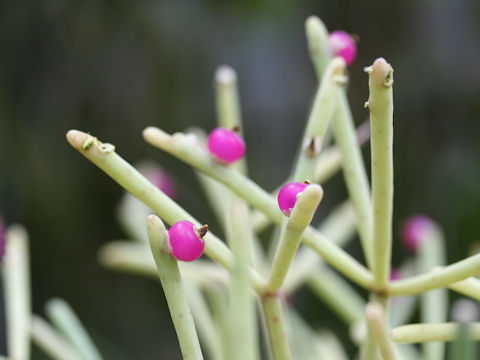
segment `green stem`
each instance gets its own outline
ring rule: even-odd
[[[393,80],[393,68],[382,58],[378,58],[371,67],[365,69],[369,76],[369,82],[370,96],[368,102],[368,107],[370,111],[371,129],[372,182],[373,216],[373,266],[375,283],[378,288],[382,288],[387,285],[390,273],[391,247],[391,237],[393,202],[393,94],[392,90]]]
[[[427,232],[426,238],[422,241],[418,251],[417,263],[418,269],[421,273],[426,272],[437,266],[442,266],[446,264],[445,243],[442,232],[438,226],[434,225],[431,230]],[[440,288],[433,291],[427,292],[421,295],[420,300],[420,319],[422,323],[441,323],[447,321],[448,305],[448,296],[446,288]],[[445,356],[445,344],[441,342],[429,342],[422,345],[423,360],[432,360],[443,359]]]
[[[249,210],[247,205],[243,200],[237,199],[232,202],[231,210],[229,212],[227,232],[235,258],[235,265],[230,284],[231,289],[229,326],[231,341],[230,341],[232,360],[254,359],[258,359],[258,354],[256,350],[256,341],[257,333],[255,313],[255,300],[251,292],[248,274],[248,265],[250,261],[250,250],[253,239],[253,232],[249,220]]]
[[[320,80],[331,57],[328,48],[328,30],[322,21],[317,16],[310,16],[306,21],[305,28],[310,56],[318,78]]]
[[[300,243],[301,237],[305,229],[310,223],[317,208],[323,196],[323,190],[319,185],[313,184],[305,188],[298,198],[293,210],[287,221],[285,226],[282,230],[282,234],[275,255],[266,289],[268,293],[273,294],[277,292],[282,285]]]
[[[345,61],[341,58],[334,58],[329,64],[323,76],[317,91],[312,108],[307,123],[301,146],[292,176],[293,181],[312,180],[318,157],[323,146],[324,139],[331,119],[335,110],[339,93],[341,88],[345,83]]]
[[[336,244],[342,246],[353,237],[355,230],[355,215],[350,202],[346,201],[339,205],[330,212],[328,216],[319,227],[319,231],[324,234]],[[311,249],[307,247],[304,247],[299,249],[289,272],[286,278],[282,289],[284,293],[292,293],[309,277],[316,272],[319,265],[323,263],[321,258]],[[322,265],[320,269],[325,268]]]
[[[332,132],[337,145],[341,152],[343,173],[349,196],[354,207],[357,218],[357,225],[364,255],[370,268],[372,268],[371,256],[372,238],[372,207],[370,197],[370,189],[367,175],[360,148],[356,139],[353,120],[349,107],[345,92],[343,91],[340,96],[338,108],[332,122]]]
[[[388,337],[387,332],[385,321],[385,315],[383,307],[381,304],[374,302],[370,302],[366,308],[366,317],[369,329],[375,338],[379,348],[381,354],[384,360],[393,360],[397,359],[393,345]]]
[[[223,360],[221,340],[219,334],[216,333],[215,325],[209,309],[200,289],[196,284],[190,283],[185,283],[185,289],[192,312],[195,324],[199,331],[198,330],[199,337],[202,343],[205,344],[205,348],[212,360]],[[158,272],[157,277],[158,279]]]
[[[152,277],[158,280],[158,274],[155,263],[148,245],[141,243],[137,243],[130,241],[114,241],[104,245],[99,249],[98,256],[100,263],[108,269]],[[206,286],[213,282],[225,284],[228,282],[229,276],[227,272],[216,264],[210,261],[202,260],[199,259],[194,262],[183,262],[179,263],[180,271],[184,280],[197,284],[201,286]]]
[[[201,148],[191,141],[183,134],[178,133],[170,136],[158,128],[150,127],[145,129],[143,135],[147,142],[175,156],[227,186],[254,207],[265,213],[275,224],[280,225],[284,219],[284,215],[277,206],[275,199],[253,182],[235,170],[217,163]],[[304,244],[311,247],[317,252],[329,263],[357,283],[365,287],[371,286],[372,277],[371,273],[356,260],[340,248],[311,227],[307,227],[302,238]]]
[[[461,294],[469,297],[478,301],[480,301],[480,280],[474,277],[472,277],[449,285],[448,286],[449,288]]]
[[[39,316],[33,315],[31,322],[30,333],[33,341],[47,354],[52,358],[58,360],[78,360],[82,359],[79,353],[51,326]]]
[[[74,130],[70,130],[67,134],[67,139],[72,146],[106,173],[120,185],[143,202],[170,225],[182,220],[189,220],[198,226],[201,224],[181,207],[151,183],[133,167],[118,155],[115,153],[113,145],[102,143],[92,136],[82,132]],[[221,266],[230,271],[233,269],[233,255],[224,243],[209,231],[205,237],[205,254]],[[262,289],[264,285],[264,281],[258,273],[252,269],[250,273],[253,287],[258,290]]]
[[[389,294],[392,296],[400,296],[420,294],[434,289],[451,285],[460,281],[480,274],[480,254],[477,254],[442,268],[436,268],[429,272],[405,279],[392,282],[388,290]]]
[[[203,358],[191,312],[183,286],[181,277],[177,262],[167,251],[166,243],[168,238],[168,234],[161,220],[153,214],[147,218],[147,231],[150,243],[151,250],[154,258],[171,315],[180,345],[183,359],[203,359]]]
[[[280,299],[277,294],[273,296],[264,296],[262,299],[262,303],[267,323],[269,334],[270,343],[275,360],[291,360],[292,356],[286,328],[282,306]]]
[[[6,335],[7,345],[9,352],[9,358],[25,360],[30,358],[30,345],[29,332],[31,313],[30,269],[29,264],[28,235],[25,229],[19,225],[13,225],[8,228],[6,234],[5,253],[3,261],[3,275],[5,299]]]
[[[390,337],[394,342],[401,343],[413,343],[436,342],[440,341],[443,342],[450,342],[455,340],[460,325],[456,323],[438,323],[436,324],[414,324],[406,325],[395,328],[390,331]],[[470,337],[474,341],[480,341],[480,323],[477,322],[468,324]]]
[[[81,355],[86,360],[100,360],[102,357],[85,329],[77,316],[67,302],[61,299],[50,299],[46,305],[46,312],[50,320],[58,330],[71,344]]]
[[[353,288],[334,272],[324,265],[321,270],[321,271],[313,275],[308,278],[308,285],[319,298],[340,318],[348,325],[353,325],[364,320],[364,315],[363,311],[365,306],[365,302],[362,298]]]

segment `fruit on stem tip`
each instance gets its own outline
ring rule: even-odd
[[[169,239],[167,243],[167,250],[177,260],[188,262],[198,259],[203,253],[205,246],[203,237],[208,232],[208,225],[196,228],[194,224],[188,221],[180,221],[172,225],[168,233],[169,235]]]
[[[243,138],[235,131],[220,127],[213,130],[208,137],[208,149],[215,159],[224,164],[230,164],[240,159],[244,156],[246,148]]]
[[[310,183],[308,181],[304,182],[292,182],[287,184],[282,187],[278,195],[278,204],[281,210],[286,216],[290,216],[291,213],[296,203],[298,195],[301,194]]]
[[[348,66],[349,66],[354,62],[357,52],[356,44],[352,36],[346,32],[341,30],[331,32],[328,39],[328,45],[330,52],[332,56],[338,56],[343,58]]]

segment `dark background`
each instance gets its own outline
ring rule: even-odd
[[[480,2],[476,1],[253,1],[14,0],[0,2],[0,209],[8,223],[22,223],[30,230],[34,312],[42,314],[45,301],[54,296],[65,298],[77,312],[108,359],[176,359],[180,356],[162,290],[155,281],[107,271],[96,262],[96,250],[102,243],[124,236],[113,215],[122,189],[69,146],[64,135],[71,127],[89,132],[116,145],[118,153],[132,162],[152,157],[175,175],[180,187],[179,203],[202,221],[214,223],[212,212],[203,206],[203,197],[189,167],[147,145],[140,136],[144,126],[156,125],[171,133],[193,125],[210,130],[215,126],[212,75],[219,64],[230,64],[238,73],[250,173],[263,188],[271,190],[283,181],[289,173],[317,83],[307,53],[303,23],[308,15],[319,15],[330,30],[341,29],[360,35],[358,59],[350,69],[349,96],[357,125],[368,115],[362,107],[368,96],[367,78],[362,69],[383,55],[395,68],[395,169],[394,262],[398,264],[405,255],[399,244],[398,233],[403,220],[413,213],[424,212],[442,224],[447,234],[449,262],[465,257],[473,243],[480,238],[480,145],[480,100]],[[331,326],[333,317],[313,300],[310,294],[303,291],[298,301],[315,327]],[[341,175],[326,185],[325,209],[346,196]],[[369,148],[364,148],[368,165]],[[43,358],[38,351],[33,358]]]

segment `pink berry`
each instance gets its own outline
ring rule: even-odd
[[[241,136],[234,131],[223,128],[217,128],[211,132],[208,138],[208,148],[211,154],[219,161],[226,164],[232,163],[243,157],[245,153],[245,143]]]
[[[345,61],[347,66],[350,66],[354,61],[356,56],[357,50],[355,42],[351,35],[346,32],[341,30],[331,32],[328,39],[328,45],[332,56],[338,56],[342,57]]]
[[[163,170],[159,168],[151,168],[144,172],[145,177],[153,184],[157,187],[168,196],[173,199],[175,199],[177,194],[175,181],[172,176]]]
[[[188,221],[179,221],[170,227],[168,247],[169,253],[178,260],[189,262],[195,260],[201,256],[204,250],[205,244],[203,238],[207,231],[208,227],[207,224],[200,228],[196,228],[194,224]]]
[[[431,230],[433,226],[433,221],[426,216],[422,215],[416,215],[409,218],[405,223],[402,230],[402,236],[404,245],[409,252],[415,253],[423,242],[426,240],[426,237]]]
[[[297,200],[297,196],[310,184],[303,182],[293,182],[289,183],[282,187],[278,195],[278,203],[281,210],[286,216],[290,216],[291,212],[293,209]]]

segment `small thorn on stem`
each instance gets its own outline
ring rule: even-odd
[[[198,238],[203,238],[206,234],[208,231],[208,225],[206,224],[201,227],[196,229],[197,235],[200,237]]]
[[[234,132],[239,133],[240,131],[240,126],[236,125],[232,128],[233,133]]]
[[[304,149],[305,153],[308,157],[313,158],[319,154],[320,152],[321,146],[321,142],[320,137],[316,136],[309,139]]]

